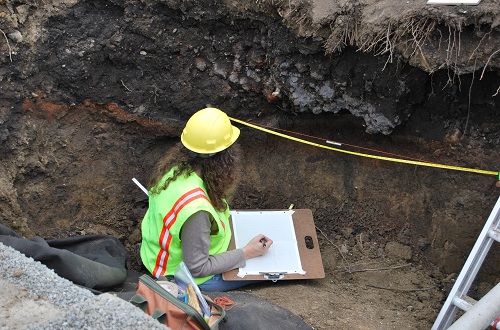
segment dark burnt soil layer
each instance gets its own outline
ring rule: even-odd
[[[213,103],[240,117],[267,116],[277,111],[291,113],[350,113],[364,120],[366,132],[389,134],[408,119],[435,90],[443,88],[447,97],[440,100],[447,109],[456,108],[456,89],[482,91],[470,102],[486,104],[494,108],[497,103],[499,55],[497,51],[498,31],[498,1],[484,0],[480,6],[463,8],[459,6],[427,6],[413,0],[403,4],[398,1],[333,2],[325,1],[243,1],[83,1],[63,2],[55,0],[41,3],[26,1],[4,1],[0,6],[0,27],[5,34],[0,47],[2,67],[0,73],[2,92],[5,98],[18,101],[34,95],[47,95],[53,103],[78,104],[89,100],[96,103],[115,103],[127,112],[163,122],[187,119],[192,111]],[[475,75],[466,85],[461,78],[464,73]],[[430,74],[444,72],[436,83]],[[429,90],[423,88],[432,85],[437,88]]]

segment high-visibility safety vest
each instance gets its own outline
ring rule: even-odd
[[[142,237],[141,251],[140,251],[142,262],[155,278],[167,275],[173,275],[177,266],[182,261],[182,253],[180,237],[180,232],[183,225],[190,216],[199,211],[209,212],[218,225],[218,232],[210,236],[209,254],[214,255],[227,251],[231,237],[231,229],[229,223],[229,207],[223,212],[216,211],[210,201],[203,182],[197,174],[193,172],[187,177],[182,174],[177,177],[175,181],[171,181],[166,189],[157,194],[149,193],[149,206],[141,225]],[[212,275],[201,278],[195,278],[196,284],[202,284],[214,276]],[[165,180],[173,175],[174,167],[162,179],[158,185],[164,184]]]

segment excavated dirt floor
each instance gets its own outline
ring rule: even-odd
[[[147,208],[147,196],[130,180],[135,177],[145,185],[155,162],[179,141],[179,133],[190,114],[208,105],[217,106],[235,118],[285,130],[280,132],[349,152],[457,166],[464,170],[406,164],[325,149],[292,141],[237,124],[242,130],[243,166],[239,184],[231,202],[232,209],[262,209],[305,208],[313,211],[326,275],[324,279],[259,284],[246,289],[296,313],[316,329],[429,329],[499,195],[498,177],[500,153],[499,1],[491,0],[475,6],[430,7],[419,1],[208,1],[0,1],[0,220],[28,238],[36,235],[49,239],[96,233],[117,236],[130,252],[129,269],[139,270],[136,253],[140,237],[140,222]],[[498,252],[492,251],[472,288],[471,297],[480,298],[498,282]],[[327,144],[324,140],[339,142],[342,146]]]

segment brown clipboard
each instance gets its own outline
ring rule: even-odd
[[[271,275],[266,278],[266,274],[258,275],[247,275],[243,277],[237,276],[239,269],[233,269],[222,274],[223,279],[227,281],[250,280],[284,280],[313,279],[324,278],[325,274],[315,227],[312,211],[309,209],[294,209],[292,220],[294,227],[302,267],[306,274],[280,274],[279,278]],[[233,234],[228,250],[235,249],[234,235]]]

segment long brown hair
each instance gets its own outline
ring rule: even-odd
[[[227,198],[227,194],[230,190],[237,180],[239,168],[240,149],[238,145],[234,144],[230,147],[207,158],[193,157],[180,142],[174,149],[174,150],[159,161],[153,173],[149,186],[151,193],[157,194],[166,189],[171,182],[176,180],[179,176],[183,175],[187,177],[198,169],[201,169],[201,177],[205,185],[210,200],[215,209],[219,211],[225,211],[228,206],[223,200]],[[173,166],[177,166],[172,177],[167,179],[163,184],[159,185],[162,178]]]

